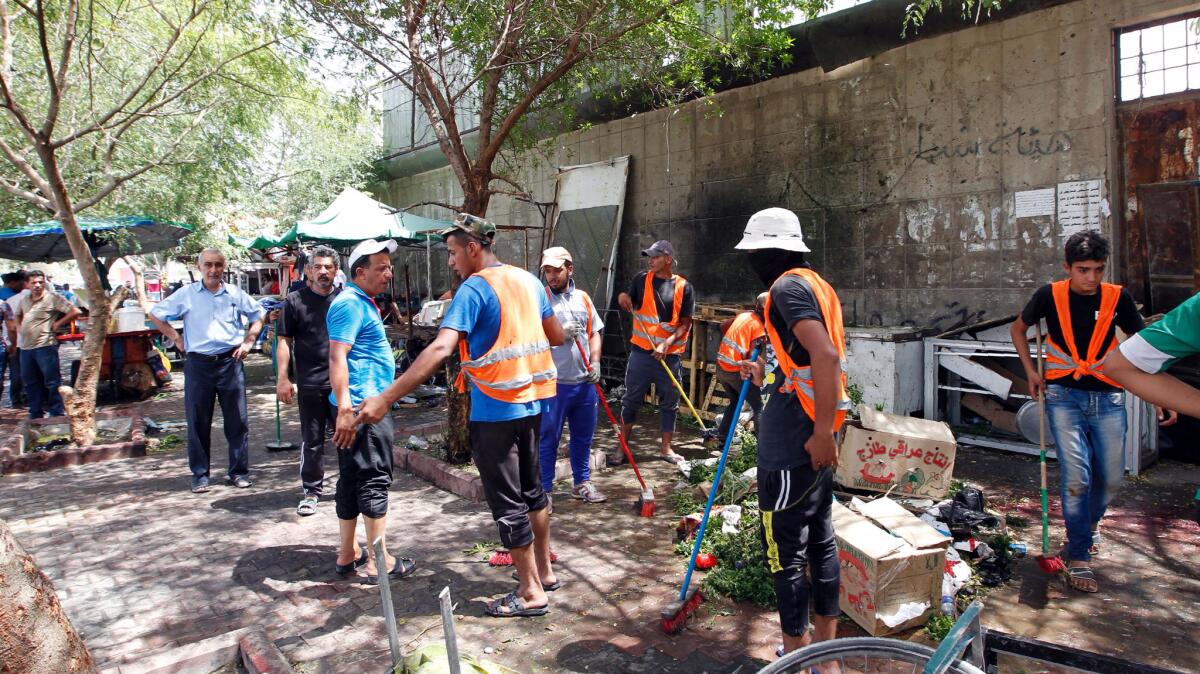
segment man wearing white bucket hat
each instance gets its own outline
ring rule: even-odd
[[[756,362],[742,361],[743,376],[752,378],[768,397],[758,425],[758,478],[764,550],[777,593],[785,653],[813,641],[834,638],[839,610],[839,564],[831,517],[833,471],[838,459],[834,438],[849,408],[843,371],[845,352],[841,308],[835,291],[805,262],[806,247],[797,215],[783,208],[769,208],[752,215],[736,248],[748,251],[749,264],[769,290],[764,309],[764,325],[768,340],[765,357]],[[815,636],[808,633],[810,598]]]

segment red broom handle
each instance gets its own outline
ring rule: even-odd
[[[631,452],[621,431],[618,423],[607,401],[603,390],[599,383],[594,384],[601,403],[619,440],[621,446],[627,458],[643,491],[645,491],[646,486]],[[590,364],[589,359],[580,341],[573,339],[574,342],[583,360],[585,366],[590,372]]]

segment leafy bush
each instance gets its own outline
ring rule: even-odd
[[[935,641],[940,642],[945,639],[955,622],[953,617],[945,615],[941,613],[934,613],[929,618],[925,626],[925,631],[928,636]]]
[[[777,605],[773,579],[766,566],[759,533],[760,520],[757,502],[751,499],[743,504],[743,514],[739,523],[739,533],[727,534],[721,530],[719,521],[711,520],[699,551],[715,554],[718,559],[718,566],[706,574],[702,581],[702,592],[727,597],[735,601],[748,601],[763,607],[773,608]],[[675,552],[682,556],[690,556],[694,542],[690,540],[675,544]]]

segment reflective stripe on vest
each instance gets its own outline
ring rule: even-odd
[[[1061,332],[1068,349],[1064,349],[1049,337],[1046,342],[1045,376],[1047,380],[1056,380],[1071,376],[1077,381],[1086,376],[1091,376],[1111,386],[1121,388],[1120,384],[1098,371],[1102,362],[1117,345],[1115,335],[1107,345],[1103,343],[1114,320],[1121,289],[1119,285],[1102,283],[1100,290],[1101,297],[1097,320],[1091,335],[1085,358],[1079,358],[1070,313],[1070,301],[1069,280],[1052,283],[1052,295]]]
[[[460,340],[461,372],[489,397],[503,402],[520,403],[553,397],[556,393],[556,372],[550,352],[550,345],[542,327],[539,283],[524,271],[508,265],[499,265],[476,272],[491,288],[500,303],[500,325],[494,345],[478,358],[470,359],[468,340]],[[461,377],[458,383],[460,392],[465,388]]]
[[[652,350],[672,336],[678,330],[686,280],[678,275],[673,275],[674,287],[671,318],[668,322],[660,321],[658,313],[653,285],[653,274],[647,272],[641,306],[635,309],[631,343],[646,350]],[[689,335],[686,330],[681,337],[667,350],[667,354],[683,354]]]
[[[793,268],[780,277],[795,276],[805,281],[816,299],[828,335],[838,354],[841,372],[838,378],[838,395],[831,432],[837,432],[843,424],[851,403],[846,392],[846,366],[845,339],[840,302],[833,288],[813,270],[805,268]],[[809,419],[816,419],[811,366],[797,366],[785,350],[781,337],[769,319],[765,323],[765,331],[775,353],[784,376],[782,391],[795,393]],[[771,300],[769,293],[763,315],[770,317]]]
[[[718,353],[718,364],[724,371],[737,371],[740,367],[739,363],[749,357],[754,342],[764,337],[765,333],[762,322],[754,312],[742,312],[736,316],[725,334],[722,338]]]

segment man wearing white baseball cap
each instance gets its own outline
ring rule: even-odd
[[[329,400],[335,409],[336,424],[333,440],[338,450],[339,475],[336,488],[335,507],[340,529],[340,542],[335,568],[339,575],[348,575],[364,565],[368,583],[373,584],[411,575],[417,567],[411,558],[394,558],[384,549],[385,559],[376,559],[372,545],[362,549],[355,540],[357,518],[362,515],[368,543],[385,537],[388,507],[388,490],[392,481],[394,432],[391,417],[386,413],[361,425],[355,410],[364,400],[380,394],[390,386],[395,376],[395,362],[378,308],[372,298],[386,289],[392,277],[390,254],[397,249],[397,242],[389,240],[366,240],[357,245],[349,256],[349,278],[344,290],[330,304],[326,317],[329,340],[329,377],[331,389]]]
[[[736,249],[748,251],[749,264],[769,290],[764,309],[764,325],[768,340],[765,357],[756,362],[742,361],[743,377],[751,378],[769,395],[758,425],[758,485],[762,516],[764,547],[777,594],[785,652],[807,645],[814,637],[807,632],[810,599],[816,641],[835,637],[839,603],[839,565],[831,517],[832,479],[838,456],[833,434],[839,430],[849,406],[842,366],[845,356],[841,307],[835,291],[805,262],[806,247],[797,215],[783,208],[770,208],[753,214]]]
[[[556,396],[543,401],[540,435],[540,465],[543,490],[549,494],[552,490],[559,445],[564,424],[570,424],[569,455],[573,478],[572,497],[588,503],[604,502],[607,498],[590,482],[590,463],[591,447],[597,420],[598,399],[595,384],[599,382],[603,323],[589,295],[575,285],[573,278],[573,258],[566,248],[556,246],[543,251],[541,268],[551,306],[562,327],[566,341],[563,345],[550,347],[557,373]],[[581,347],[588,354],[585,362]]]

